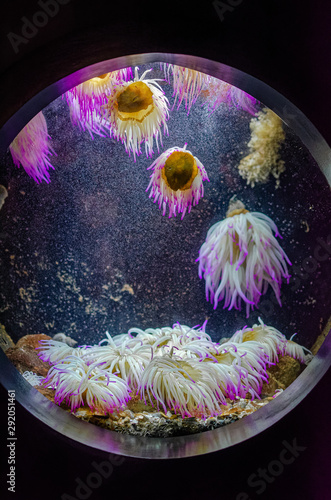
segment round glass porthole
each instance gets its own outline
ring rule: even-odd
[[[142,54],[95,64],[55,83],[33,99],[4,126],[2,136],[9,147],[2,160],[5,167],[0,182],[0,214],[1,380],[6,388],[15,388],[17,400],[38,418],[66,436],[96,448],[130,456],[158,458],[185,457],[225,448],[255,435],[281,418],[309,393],[330,365],[329,315],[330,237],[329,148],[310,122],[291,103],[263,83],[239,71],[205,59],[167,54]]]

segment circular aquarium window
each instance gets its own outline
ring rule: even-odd
[[[4,126],[1,137],[8,148],[2,159],[5,168],[0,188],[1,381],[6,388],[15,390],[17,400],[34,415],[62,434],[93,447],[125,455],[149,458],[183,457],[219,450],[252,437],[280,419],[302,400],[320,379],[330,365],[329,306],[331,241],[330,230],[329,148],[310,122],[290,102],[269,87],[239,71],[205,59],[167,54],[143,54],[98,63],[55,83],[36,96]]]

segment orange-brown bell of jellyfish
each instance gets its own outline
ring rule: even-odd
[[[162,174],[163,178],[167,184],[172,190],[177,191],[178,189],[182,190],[186,190],[190,188],[194,179],[198,173],[198,170],[196,162],[194,158],[190,153],[179,151],[175,151],[168,157],[162,170]]]
[[[118,111],[118,117],[122,120],[135,120],[139,122],[143,121],[145,117],[153,111],[154,107],[153,95],[149,87],[142,81],[130,83],[125,90],[121,92],[117,98],[117,103],[116,103]]]

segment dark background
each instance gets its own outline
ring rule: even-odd
[[[267,2],[260,0],[229,0],[228,4],[238,5],[224,12],[222,21],[211,1],[197,1],[137,2],[130,0],[126,2],[62,0],[57,14],[35,33],[30,33],[28,42],[18,44],[16,54],[7,36],[10,32],[22,37],[23,17],[31,21],[36,12],[41,10],[37,0],[15,0],[6,3],[5,11],[1,11],[1,73],[2,123],[31,96],[50,83],[88,64],[113,57],[142,52],[170,52],[194,55],[216,60],[242,70],[260,79],[280,92],[301,109],[314,124],[329,143],[331,139],[329,123],[330,99],[330,7],[325,0],[300,1],[271,0]]]
[[[331,134],[329,125],[330,101],[330,9],[327,1],[265,1],[233,0],[224,1],[234,10],[226,10],[222,21],[211,2],[174,1],[160,2],[102,2],[97,0],[88,3],[72,0],[59,6],[58,12],[25,43],[21,43],[16,54],[6,35],[11,32],[21,36],[24,16],[30,21],[41,8],[37,1],[13,0],[1,13],[0,43],[1,47],[1,125],[27,100],[50,83],[92,62],[128,54],[147,52],[170,52],[191,54],[216,60],[242,70],[264,81],[284,95],[304,112],[330,144]],[[328,500],[331,484],[329,471],[331,442],[329,428],[330,416],[329,391],[331,379],[329,373],[299,406],[277,424],[254,439],[225,451],[191,459],[164,462],[144,461],[126,458],[102,484],[85,497],[94,500],[110,498],[215,498],[244,500],[250,498]],[[15,495],[8,492],[5,481],[7,451],[5,442],[1,442],[1,457],[3,461],[0,490],[4,492],[1,498],[32,499],[60,499],[65,492],[75,498],[76,478],[84,481],[94,469],[92,461],[101,462],[105,456],[63,438],[35,420],[17,404],[17,491]],[[285,441],[292,443],[294,439],[305,449],[260,495],[247,482],[248,477],[278,458]],[[6,392],[1,390],[1,400],[2,436],[6,435]]]

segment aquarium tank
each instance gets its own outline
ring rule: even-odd
[[[164,54],[143,54],[96,63],[56,83],[24,106],[1,133],[7,147],[1,159],[0,196],[0,313],[1,379],[5,387],[16,387],[17,400],[34,415],[62,434],[90,446],[125,455],[159,458],[190,456],[229,447],[255,435],[278,420],[300,402],[316,384],[330,365],[330,216],[331,210],[329,149],[310,121],[282,96],[254,78],[219,63],[191,56]]]

